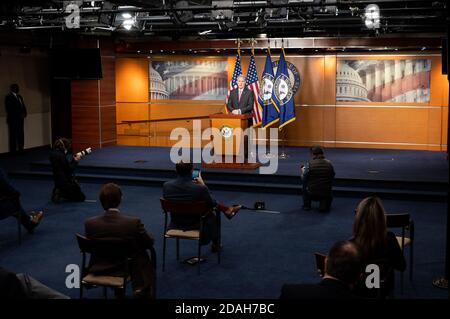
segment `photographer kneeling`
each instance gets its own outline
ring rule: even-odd
[[[85,196],[75,178],[74,171],[83,155],[90,153],[90,148],[84,151],[76,154],[72,154],[71,141],[66,138],[60,138],[54,144],[53,149],[50,155],[50,160],[52,167],[54,181],[55,185],[52,194],[52,201],[55,203],[59,203],[63,201],[72,201],[81,202],[85,200]]]

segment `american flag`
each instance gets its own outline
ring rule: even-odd
[[[237,88],[237,80],[238,76],[242,74],[241,64],[240,59],[240,51],[238,48],[238,54],[237,52],[236,59],[234,69],[232,77],[226,99],[226,104],[227,106],[228,102],[231,91]],[[225,108],[228,113],[228,109],[226,106]]]
[[[247,87],[251,90],[254,96],[253,110],[252,114],[253,122],[253,126],[260,125],[262,120],[262,109],[258,102],[258,98],[260,89],[254,57],[253,52],[250,59],[249,69],[247,73],[246,82]]]

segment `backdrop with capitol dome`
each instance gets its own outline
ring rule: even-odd
[[[307,55],[286,54],[290,79],[294,86],[294,100],[297,120],[285,127],[286,144],[290,146],[304,146],[319,144],[329,147],[377,148],[431,150],[439,151],[447,149],[447,135],[448,89],[446,77],[441,74],[441,54],[420,53],[376,54],[350,54],[344,53]],[[192,118],[200,118],[202,130],[210,126],[208,114],[222,112],[235,61],[235,55],[225,56],[221,55],[204,56],[167,54],[143,56],[126,54],[116,56],[117,141],[119,145],[170,146],[176,142],[169,139],[171,130],[176,127],[184,127],[192,131]],[[265,59],[265,51],[259,50],[255,55],[258,78],[262,75]],[[250,54],[241,54],[242,71],[246,75],[250,58]],[[280,50],[273,48],[271,53],[275,71]]]

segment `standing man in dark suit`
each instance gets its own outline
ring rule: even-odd
[[[340,241],[334,244],[325,260],[325,274],[321,282],[317,284],[287,284],[282,287],[280,299],[352,299],[357,298],[352,294],[352,290],[361,277],[363,266],[361,258],[361,253],[359,247],[354,243],[350,241]]]
[[[14,153],[17,151],[21,152],[24,148],[24,120],[27,115],[26,107],[24,101],[22,97],[19,93],[19,86],[16,84],[12,84],[10,87],[10,92],[5,98],[5,106],[7,117],[7,122],[9,129],[9,149],[10,153]]]
[[[100,239],[118,239],[131,240],[136,249],[129,254],[135,256],[132,260],[130,272],[133,290],[136,297],[145,298],[154,298],[153,293],[154,278],[155,274],[147,250],[153,247],[154,241],[152,236],[148,234],[139,218],[128,216],[121,213],[118,208],[122,199],[122,193],[120,187],[113,183],[108,183],[103,186],[100,192],[99,199],[105,211],[102,215],[90,218],[85,221],[85,233],[87,238]],[[95,273],[104,274],[111,274],[122,266],[122,260],[104,260],[98,256],[92,255],[90,263],[90,271]]]
[[[251,114],[252,112],[254,101],[254,97],[252,91],[245,86],[246,79],[243,75],[239,75],[237,79],[238,88],[231,91],[227,105],[229,111],[233,114]]]
[[[200,242],[205,245],[212,241],[211,251],[216,252],[221,248],[218,243],[218,236],[217,221],[215,213],[223,213],[229,219],[233,218],[238,211],[243,206],[239,205],[227,206],[219,203],[213,198],[203,180],[200,173],[197,178],[192,179],[193,164],[181,162],[176,164],[177,179],[166,182],[163,186],[163,195],[164,199],[181,202],[205,201],[211,208],[211,213],[206,220],[203,232],[204,236]],[[179,219],[176,220],[172,219],[170,226],[187,230],[199,228],[199,221],[197,217],[193,218],[189,216],[181,220]]]
[[[245,84],[247,79],[242,75],[238,75],[237,80],[238,88],[231,91],[230,94],[227,105],[228,110],[233,114],[239,115],[242,114],[252,114],[253,109],[254,99],[253,93]],[[244,155],[246,161],[248,158],[248,137],[246,134],[244,137]],[[251,116],[248,120],[248,127],[252,127],[253,121]]]

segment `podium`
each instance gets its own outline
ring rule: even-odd
[[[203,163],[202,166],[206,168],[219,168],[242,169],[255,169],[261,166],[259,162],[254,163],[248,162],[244,155],[246,144],[248,145],[248,138],[246,138],[244,133],[248,126],[249,119],[252,118],[251,114],[247,114],[239,115],[219,113],[220,114],[212,114],[209,116],[211,124],[211,127],[216,134],[213,134],[214,162],[210,163]]]

